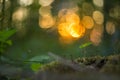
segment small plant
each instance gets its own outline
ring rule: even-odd
[[[4,30],[0,31],[0,54],[4,52],[7,47],[7,46],[11,46],[12,44],[12,42],[9,38],[17,31],[14,29],[10,29],[8,30]]]
[[[32,57],[29,61],[30,63],[30,68],[35,72],[39,71],[39,70],[43,65],[51,62],[52,61],[54,60],[50,57],[46,55],[40,55]]]
[[[86,43],[85,43],[79,46],[80,49],[87,47],[92,44],[92,42],[88,42]]]
[[[90,46],[92,43],[93,42],[87,42],[83,44],[78,47],[84,52],[82,52],[84,55],[85,58],[86,54],[86,47]]]

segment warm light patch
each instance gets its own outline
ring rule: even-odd
[[[94,29],[91,33],[90,35],[90,39],[93,44],[97,46],[98,45],[100,44],[101,40],[101,34]]]
[[[68,11],[65,16],[66,22],[77,24],[81,23],[80,22],[80,19],[78,15],[71,11]]]
[[[76,39],[83,37],[85,32],[85,28],[83,26],[77,25],[70,23],[61,23],[60,25],[59,23],[58,30],[58,31],[61,36],[60,40],[62,41],[63,39],[68,41],[64,41],[64,43],[68,43],[67,42],[69,43]]]
[[[104,3],[104,0],[93,0],[93,2],[96,6],[100,7],[103,7]]]
[[[115,25],[112,21],[108,21],[106,24],[106,29],[107,33],[111,35],[115,33]]]
[[[58,25],[58,31],[62,38],[63,37],[68,37],[66,38],[71,37],[70,33],[69,32],[69,26],[68,28],[69,24],[67,23],[62,23]]]
[[[0,0],[0,3],[4,2],[2,1],[4,0]],[[10,0],[5,0],[6,2]]]
[[[70,42],[76,39],[83,37],[85,32],[85,28],[81,25],[79,16],[73,11],[68,9],[62,9],[59,13],[58,15],[59,19],[58,28],[58,33],[59,33],[61,37],[60,40],[64,40],[62,39],[67,40],[69,41],[67,42]]]
[[[46,7],[40,7],[39,12],[40,15],[42,16],[51,15],[51,8],[53,7],[49,6],[44,6]]]
[[[53,7],[49,6],[42,6],[41,8],[40,6],[39,13],[40,17],[39,18],[39,25],[40,27],[45,29],[52,28],[55,24],[55,18],[52,16],[51,9]]]
[[[4,2],[2,1],[4,0],[0,0],[0,3]]]
[[[58,16],[60,20],[59,19],[60,22],[58,23],[65,22],[78,24],[80,23],[80,19],[78,15],[75,13],[73,9],[63,9],[59,11]]]
[[[104,28],[103,24],[99,25],[101,24],[95,24],[94,27],[95,30],[101,34],[103,34],[104,30]]]
[[[69,37],[65,38],[67,37],[59,37],[59,40],[61,44],[69,44],[73,42],[73,38]]]
[[[70,33],[72,37],[77,38],[79,38],[83,36],[85,31],[85,28],[83,26],[79,25],[71,24],[69,28],[70,28],[69,33]]]
[[[45,15],[47,16],[40,17],[39,20],[39,25],[40,27],[45,29],[53,27],[54,23],[55,25],[55,19],[51,16],[53,15]]]
[[[53,4],[54,0],[39,0],[39,4],[42,6],[47,6],[51,5],[52,2]]]
[[[83,26],[87,29],[89,29],[93,28],[94,24],[94,23],[93,19],[89,16],[84,16],[82,20],[82,22]]]
[[[59,23],[58,30],[59,34],[63,37],[69,38],[67,37],[79,38],[83,36],[85,31],[85,28],[79,25],[75,25],[74,23],[61,23],[60,25]]]
[[[14,12],[12,17],[13,21],[20,21],[24,20],[27,16],[27,15],[28,12],[26,8],[20,8],[18,9]]]
[[[93,18],[97,24],[103,24],[104,20],[104,16],[102,12],[98,11],[94,11],[93,14]]]
[[[98,45],[101,43],[104,29],[103,25],[95,24],[94,29],[92,30],[90,35],[90,39],[93,44],[97,46]]]
[[[22,6],[28,6],[32,4],[33,2],[33,0],[19,0],[19,4]]]

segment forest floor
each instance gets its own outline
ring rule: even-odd
[[[46,65],[37,73],[36,80],[120,80],[120,55],[110,55],[112,56],[102,57],[101,56],[89,57],[79,58],[71,61],[67,61],[58,59],[58,62],[54,62],[50,64]]]
[[[120,80],[120,54],[116,55],[111,55],[106,57],[96,56],[92,57],[88,57],[78,58],[74,60],[69,60],[65,59],[53,54],[49,54],[56,59],[58,60],[56,61],[54,61],[41,67],[39,71],[35,73],[32,73],[32,72],[28,70],[29,71],[22,71],[22,73],[20,68],[18,68],[9,66],[5,67],[4,65],[0,65],[0,80]],[[8,79],[7,75],[8,76],[9,74],[9,79]]]

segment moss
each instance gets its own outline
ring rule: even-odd
[[[98,72],[102,72],[115,73],[120,73],[120,54],[118,55],[113,55],[105,57],[97,56],[91,57],[87,57],[75,59],[75,62],[79,64],[80,63],[82,63],[86,65],[87,66],[91,65],[95,67],[98,71]],[[41,70],[46,71],[61,73],[68,73],[77,72],[75,71],[71,68],[68,66],[66,66],[58,62],[51,62],[51,63],[44,65],[41,69]]]
[[[110,55],[112,56],[108,56],[107,59],[108,59],[106,63],[100,71],[103,72],[117,73],[120,73],[120,55]]]
[[[66,73],[75,72],[73,69],[58,62],[54,62],[56,61],[52,62],[43,66],[41,69],[43,71],[55,72],[60,73]]]
[[[97,62],[101,61],[103,58],[104,57],[98,56],[94,56],[96,57],[91,57],[79,58],[75,60],[77,63],[82,63],[86,65],[91,65],[96,63]]]

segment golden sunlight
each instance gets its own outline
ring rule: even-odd
[[[72,37],[77,38],[79,38],[83,36],[85,31],[85,28],[83,26],[79,25],[71,24],[69,27],[69,33],[70,33]]]
[[[49,6],[44,6],[46,7],[40,7],[39,10],[39,15],[43,16],[50,15],[51,15],[51,8],[53,7]]]
[[[104,16],[102,12],[98,11],[94,11],[93,14],[93,18],[97,24],[103,24],[104,20]]]
[[[61,37],[60,39],[62,42],[63,39],[68,41],[69,42],[67,43],[72,42],[72,40],[75,40],[84,36],[85,30],[85,28],[80,24],[80,20],[79,16],[73,11],[68,9],[64,10],[66,9],[62,10],[61,10],[58,15],[59,19],[58,28],[58,33],[59,33]],[[65,44],[65,41],[64,42]]]
[[[58,16],[60,20],[59,19],[60,23],[63,22],[73,23],[78,24],[80,23],[80,19],[78,15],[75,13],[73,9],[63,9],[59,11]]]
[[[42,6],[47,6],[51,5],[54,1],[55,0],[39,0],[39,4]]]
[[[82,26],[81,25],[77,25],[73,23],[61,23],[61,24],[59,24],[59,26],[58,26],[58,32],[60,34],[61,38],[60,38],[60,41],[64,41],[63,43],[71,43],[72,41],[82,37],[84,36],[84,33],[85,33],[85,28]],[[65,41],[64,40],[65,40]]]
[[[40,17],[39,20],[39,25],[40,27],[45,29],[53,27],[55,23],[55,19],[51,16],[53,15],[45,15],[47,16]]]
[[[59,34],[63,37],[69,38],[67,37],[71,38],[69,37],[78,38],[79,38],[83,36],[85,31],[85,28],[79,25],[76,25],[72,23],[61,23],[60,25],[59,23],[58,30]]]
[[[22,21],[27,17],[28,11],[26,8],[20,8],[22,7],[18,8],[13,14],[12,17],[13,21]]]
[[[65,38],[71,37],[70,32],[69,34],[68,28],[69,24],[67,23],[62,23],[58,25],[58,31],[62,38],[63,37],[67,37]]]
[[[33,0],[19,0],[19,4],[22,6],[28,6],[32,4],[33,2]]]
[[[82,20],[82,22],[83,26],[87,29],[92,29],[94,25],[94,21],[93,21],[92,17],[88,16],[84,16]]]

